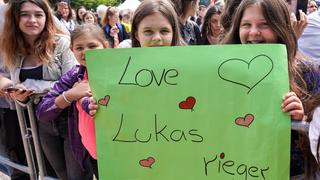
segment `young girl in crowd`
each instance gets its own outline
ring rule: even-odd
[[[84,13],[83,16],[83,22],[87,24],[91,24],[98,25],[97,18],[93,12],[89,11],[88,11]]]
[[[151,0],[149,1],[143,1],[140,5],[136,10],[133,18],[132,27],[132,47],[141,47],[164,46],[174,46],[185,45],[181,37],[180,33],[178,17],[176,13],[172,3],[166,0]]]
[[[199,0],[172,0],[173,3],[176,11],[179,18],[180,26],[181,33],[184,40],[188,45],[195,45],[200,44],[201,40],[201,34],[199,26],[193,21],[189,20],[190,17],[195,16],[198,9]]]
[[[11,81],[2,77],[0,81],[0,88],[6,87],[14,84],[20,90],[16,91],[7,91],[8,95],[14,100],[24,102],[28,101],[28,96],[34,92],[43,92],[50,89],[60,76],[68,71],[77,63],[75,58],[70,49],[70,41],[68,36],[62,35],[60,31],[55,28],[50,8],[46,1],[40,0],[21,0],[17,1],[10,1],[6,14],[3,32],[0,45],[4,59],[4,63],[10,72]],[[71,152],[69,145],[69,139],[67,135],[67,121],[62,115],[56,122],[48,121],[39,121],[38,126],[40,141],[43,151],[49,162],[55,171],[59,179],[80,179],[87,175],[69,152]],[[21,134],[18,130],[17,134]]]
[[[82,24],[84,20],[83,21],[83,16],[86,12],[87,11],[85,7],[84,6],[80,6],[80,7],[76,9],[76,23],[77,25],[81,25]]]
[[[234,16],[230,30],[223,41],[224,43],[233,44],[273,43],[280,43],[286,45],[287,48],[289,77],[291,92],[284,96],[282,106],[282,110],[290,115],[293,120],[306,120],[305,111],[309,112],[311,110],[303,108],[308,106],[313,93],[319,91],[319,87],[317,73],[310,62],[305,60],[301,54],[297,50],[297,41],[295,33],[290,21],[290,14],[287,5],[284,0],[242,0]],[[295,156],[300,153],[295,149],[295,145],[292,145],[291,160],[291,175],[302,174],[303,168],[299,167],[303,160],[300,156]],[[292,140],[296,139],[295,135],[293,130]],[[307,172],[308,178],[311,179],[311,173]]]
[[[91,92],[87,79],[85,51],[89,49],[100,49],[107,48],[108,44],[103,32],[99,26],[88,24],[84,24],[76,28],[71,34],[71,47],[80,65],[76,65],[72,69],[62,76],[52,89],[42,100],[38,106],[36,112],[37,116],[40,121],[55,121],[63,111],[68,110],[69,136],[71,139],[71,146],[73,154],[81,165],[82,167],[89,168],[94,171],[96,177],[98,178],[95,133],[94,120],[89,114],[89,107]],[[97,109],[97,105],[90,105],[94,108]],[[89,157],[87,152],[89,152]]]
[[[102,24],[105,35],[108,41],[109,41],[112,48],[118,48],[119,43],[126,39],[130,38],[129,37],[128,33],[126,32],[125,27],[123,24],[119,23],[119,10],[115,7],[109,7],[106,12],[104,17],[102,20]]]
[[[218,44],[222,38],[222,28],[220,18],[221,11],[218,6],[211,6],[207,11],[204,17],[204,23],[203,23],[201,32],[202,38],[201,44],[205,45],[214,44]]]

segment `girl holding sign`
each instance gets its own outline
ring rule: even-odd
[[[171,2],[166,0],[150,0],[146,1],[143,1],[136,10],[133,18],[132,29],[132,47],[146,47],[169,46],[176,46],[185,45],[185,44],[180,34],[179,24],[178,17]],[[89,105],[89,114],[93,116],[98,108],[95,100],[92,100]]]
[[[68,119],[69,137],[71,137],[71,148],[74,156],[83,168],[88,168],[93,171],[98,179],[98,175],[96,151],[95,130],[93,117],[89,115],[89,103],[91,109],[96,109],[99,107],[93,102],[90,103],[92,95],[87,78],[86,68],[85,51],[89,49],[101,49],[109,47],[102,30],[98,25],[85,24],[77,27],[71,34],[71,48],[75,55],[80,65],[76,65],[72,69],[62,76],[47,95],[45,96],[37,107],[36,114],[39,120],[48,120],[53,121],[62,113],[66,110],[68,110]],[[92,179],[92,176],[87,178],[83,177],[83,179]]]
[[[313,94],[319,90],[319,85],[315,82],[319,82],[319,77],[317,77],[314,68],[311,64],[311,62],[307,62],[303,56],[297,51],[297,39],[293,27],[291,26],[290,15],[287,5],[284,0],[243,0],[240,4],[234,16],[233,22],[230,30],[223,41],[223,43],[234,44],[280,43],[286,45],[288,58],[290,88],[292,92],[290,92],[283,97],[282,110],[283,112],[287,112],[293,120],[306,120],[307,118],[304,113],[309,112],[308,105]],[[292,167],[303,163],[302,156],[292,157],[300,153],[293,145],[291,155],[291,159],[300,158],[299,161],[291,162]],[[299,174],[304,172],[301,167],[296,167],[300,170],[295,170],[291,169],[291,173]],[[292,139],[295,139],[296,134],[292,134]]]

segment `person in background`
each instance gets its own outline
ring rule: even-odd
[[[207,11],[207,7],[204,5],[199,5],[199,8],[197,13],[198,15],[196,19],[196,22],[199,27],[202,27],[205,15]]]
[[[308,15],[308,22],[307,26],[302,33],[301,37],[298,40],[298,44],[299,50],[305,54],[313,59],[315,63],[320,63],[320,41],[317,39],[320,39],[320,9],[318,9],[318,10]]]
[[[125,27],[123,24],[119,23],[119,10],[115,7],[109,7],[103,19],[102,20],[102,24],[105,35],[109,42],[111,47],[114,48],[118,48],[120,42],[121,42],[124,40],[129,38],[129,36],[125,29]]]
[[[87,11],[85,7],[83,6],[81,6],[77,8],[76,11],[76,23],[77,25],[81,25],[83,22],[83,16],[86,11]]]
[[[308,3],[307,15],[308,14],[309,14],[313,12],[317,11],[318,7],[318,6],[315,0],[310,0]]]
[[[218,6],[211,6],[207,11],[207,12],[204,17],[204,24],[203,24],[201,33],[202,35],[202,44],[206,45],[213,44],[217,44],[221,41],[222,37],[222,33],[223,29],[220,20],[221,11]]]
[[[131,32],[131,25],[133,12],[131,11],[133,10],[127,9],[120,11],[121,17],[121,22],[125,27],[127,33],[130,34]]]
[[[84,14],[83,15],[83,22],[86,24],[94,24],[98,25],[97,18],[93,12],[89,11],[88,11]]]
[[[106,12],[108,8],[108,7],[102,4],[98,5],[100,6],[97,6],[96,10],[97,14],[97,20],[100,27],[102,27],[102,22],[101,22],[103,17],[104,17]]]
[[[189,45],[195,45],[200,44],[201,40],[201,34],[199,26],[193,21],[189,20],[191,19],[189,18],[195,16],[198,9],[199,0],[172,0],[179,18],[181,34],[185,42]]]
[[[72,9],[69,3],[65,0],[61,0],[61,1],[57,3],[57,9],[56,16],[60,21],[68,30],[70,32],[72,32],[75,27],[75,23],[73,19],[72,18]]]

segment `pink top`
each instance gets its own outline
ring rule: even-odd
[[[79,104],[79,100],[76,104],[76,106],[78,110],[78,121],[79,127],[78,125],[80,136],[81,134],[81,139],[82,143],[89,153],[94,159],[97,159],[96,150],[96,144],[95,127],[94,118],[86,113],[82,108],[80,102]],[[87,80],[87,73],[85,73],[84,76],[84,80]]]

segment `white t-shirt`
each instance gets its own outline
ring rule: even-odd
[[[310,123],[309,130],[309,135],[310,145],[311,151],[315,158],[318,160],[316,156],[317,156],[317,149],[320,133],[320,106],[319,106],[315,109],[312,120]]]

